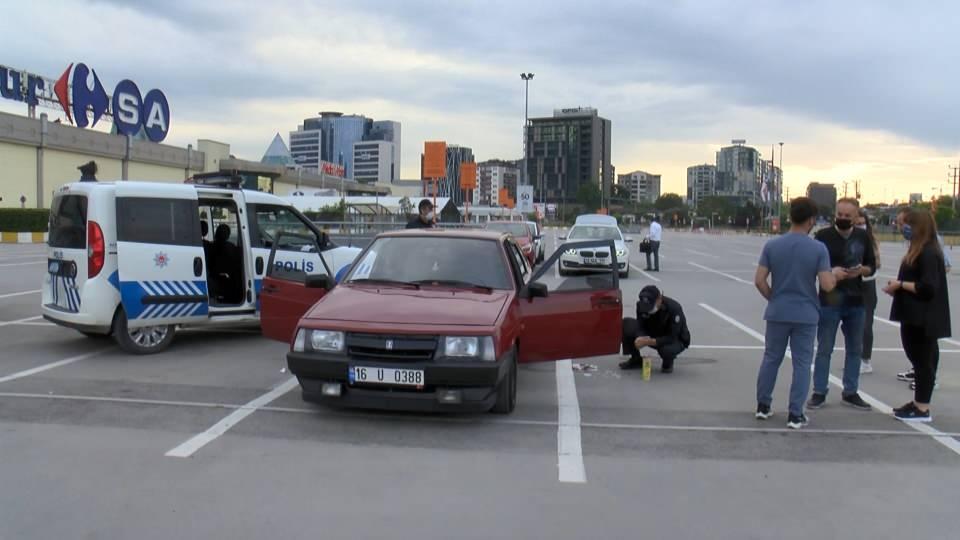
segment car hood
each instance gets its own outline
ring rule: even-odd
[[[512,292],[497,290],[486,292],[462,289],[425,287],[418,290],[410,288],[366,285],[338,285],[307,313],[305,318],[372,323],[407,325],[418,325],[494,326]]]

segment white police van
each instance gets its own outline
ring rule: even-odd
[[[79,182],[66,185],[54,195],[50,213],[47,272],[42,281],[42,317],[91,337],[112,335],[123,350],[138,354],[156,353],[170,346],[177,326],[239,325],[259,323],[262,281],[269,269],[271,275],[282,274],[291,281],[304,280],[309,273],[329,277],[322,286],[329,287],[346,271],[361,249],[334,246],[325,234],[286,201],[266,193],[239,189],[239,179],[217,182],[210,178],[189,184],[124,181],[118,182]]]

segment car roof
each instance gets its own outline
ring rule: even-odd
[[[454,238],[473,239],[497,241],[511,237],[508,233],[497,231],[492,231],[480,229],[410,229],[406,230],[391,231],[379,234],[377,237],[423,237],[427,236],[431,237]]]
[[[186,184],[182,182],[167,182],[128,180],[102,181],[95,182],[73,182],[64,185],[61,189],[57,190],[57,194],[64,193],[87,193],[97,190],[113,190],[116,185],[127,182],[153,185],[158,187],[190,185],[207,192],[234,192],[234,189],[216,186],[208,186],[200,184]],[[289,202],[275,195],[255,190],[242,189],[246,203],[269,203],[288,207],[292,206]]]
[[[612,226],[617,226],[617,219],[611,216],[600,214],[588,214],[579,216],[576,218],[575,225],[589,225]]]

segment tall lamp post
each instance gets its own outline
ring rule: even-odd
[[[783,148],[784,142],[779,142],[780,152],[778,169],[779,169],[778,201],[777,213],[777,217],[782,217],[781,215],[783,200],[783,184],[784,182],[783,177],[782,160]]]
[[[529,83],[534,77],[534,73],[521,73],[520,76],[525,84],[525,101],[524,114],[523,141],[523,150],[524,154],[522,162],[523,162],[523,178],[522,185],[530,185],[528,170],[527,153],[527,129],[529,121],[528,108]]]

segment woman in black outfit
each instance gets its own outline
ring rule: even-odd
[[[875,238],[871,221],[864,208],[860,208],[855,226],[866,231],[869,237],[876,261],[876,265],[871,275],[862,278],[862,288],[865,310],[865,319],[863,335],[860,374],[872,373],[873,369],[871,361],[874,341],[873,323],[878,300],[876,279],[881,265],[881,260],[878,243]]]
[[[929,422],[931,418],[929,407],[931,401],[939,357],[938,339],[951,336],[951,328],[948,293],[944,258],[937,239],[936,225],[930,212],[913,210],[906,218],[906,223],[911,226],[912,236],[908,250],[901,263],[897,280],[888,282],[883,291],[893,296],[891,320],[900,322],[902,346],[914,369],[916,386],[914,400],[894,410],[895,417],[905,421]]]

